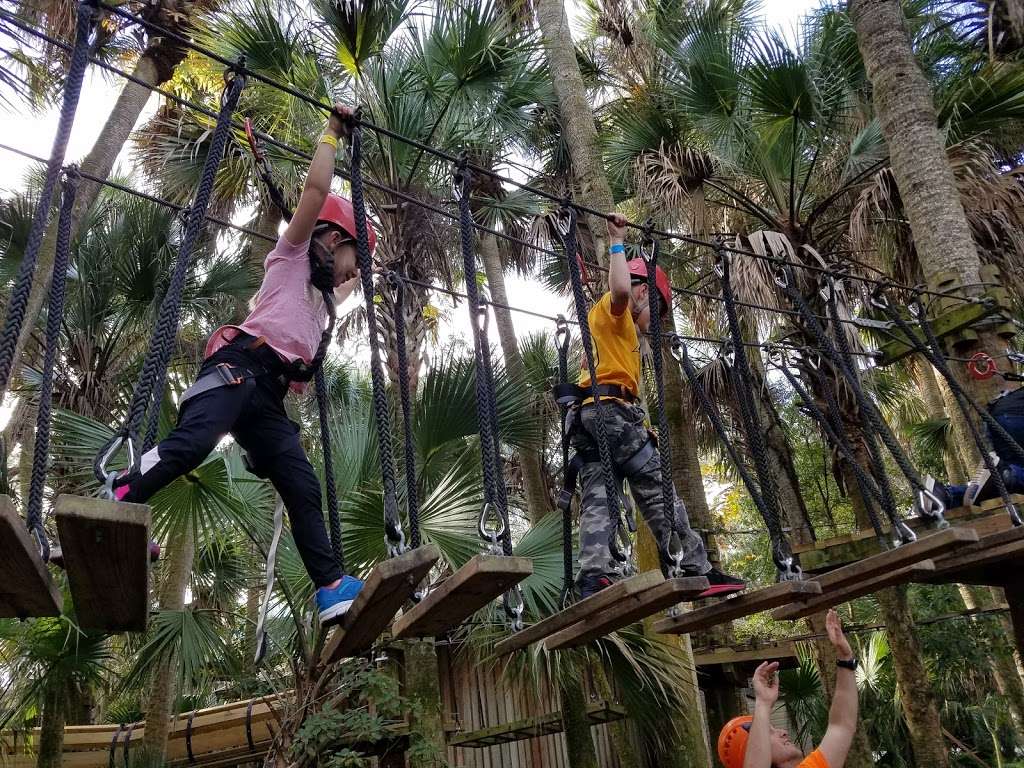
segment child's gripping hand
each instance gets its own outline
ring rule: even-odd
[[[351,126],[350,121],[354,113],[352,109],[340,102],[336,102],[332,110],[328,121],[327,132],[336,138],[340,138],[349,134],[351,130]]]
[[[774,705],[779,695],[779,681],[776,673],[779,667],[779,662],[764,662],[757,667],[753,677],[753,687],[757,701],[769,705]]]
[[[627,223],[627,219],[620,214],[613,212],[609,214],[608,225],[608,231],[610,240],[617,243],[621,243],[625,238]]]

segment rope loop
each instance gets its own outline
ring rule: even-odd
[[[490,502],[484,502],[478,520],[478,534],[483,541],[489,544],[490,554],[503,554],[501,543],[498,541],[507,534],[507,527],[504,517],[496,510],[495,505]],[[496,521],[496,526],[488,525],[492,521]]]

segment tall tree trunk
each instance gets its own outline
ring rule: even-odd
[[[534,5],[553,86],[558,101],[562,132],[569,150],[574,176],[581,193],[581,203],[601,211],[611,211],[614,207],[614,199],[604,170],[594,117],[583,82],[577,59],[569,23],[562,0],[535,0]],[[594,240],[598,261],[605,266],[608,261],[606,222],[588,215],[587,222]]]
[[[83,173],[106,180],[152,93],[145,85],[126,80],[122,89],[104,125],[91,150],[79,165]],[[174,68],[184,57],[184,49],[171,48],[176,44],[169,39],[156,38],[138,60],[132,72],[133,76],[145,84],[156,86],[170,78]],[[28,303],[26,317],[32,319],[39,317],[48,293],[56,248],[56,216],[48,227],[39,253],[34,282]],[[82,178],[72,212],[72,238],[76,235],[84,216],[96,200],[101,188],[101,184]],[[19,336],[13,357],[15,370],[34,326],[34,322],[26,322]]]
[[[582,686],[578,685],[559,686],[566,748],[571,768],[599,768],[597,756],[591,732],[591,728],[587,714],[587,703]]]
[[[153,674],[146,716],[147,725],[143,741],[143,748],[148,757],[159,762],[164,759],[176,693],[177,658],[172,654],[160,662]],[[168,544],[168,555],[165,565],[166,569],[159,592],[159,603],[162,610],[180,611],[184,609],[184,599],[195,556],[195,542],[192,526],[186,525],[181,531],[174,534]]]
[[[445,765],[446,746],[441,695],[439,666],[433,639],[403,642],[405,695],[413,702],[419,705],[416,715],[411,725],[418,740],[431,749],[418,749],[410,751],[409,768],[440,768]]]
[[[504,268],[497,239],[493,234],[481,233],[479,248],[479,253],[485,269],[491,299],[502,306],[492,305],[506,369],[512,378],[526,382],[526,367],[519,349],[511,311],[505,308],[509,305],[504,278]],[[530,519],[535,522],[553,509],[545,480],[541,453],[537,448],[521,448],[517,450]]]
[[[37,762],[38,768],[59,768],[63,763],[63,750],[66,715],[67,689],[66,683],[46,686],[40,723],[39,746]]]
[[[916,60],[899,0],[852,0],[849,5],[865,67],[873,87],[873,100],[888,148],[892,170],[913,235],[915,248],[925,281],[934,288],[943,273],[954,273],[968,295],[981,292],[981,262],[974,243],[939,127],[930,87]],[[956,367],[954,372],[962,378],[962,383],[978,402],[985,403],[992,399],[1003,384],[997,376],[987,381],[971,380]],[[997,357],[1006,351],[1006,343],[992,332],[980,332],[974,347]]]

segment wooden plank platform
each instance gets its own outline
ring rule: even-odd
[[[935,572],[935,564],[929,560],[925,560],[887,573],[836,589],[824,590],[821,595],[801,603],[785,606],[773,611],[772,617],[778,620],[794,620],[814,614],[848,601],[874,593],[882,589],[918,580]]]
[[[658,622],[654,626],[655,631],[665,634],[684,634],[704,630],[740,618],[784,605],[799,600],[807,600],[821,593],[821,585],[813,581],[785,581],[763,588],[738,594],[725,599],[718,603],[700,608],[678,616],[667,618]]]
[[[497,655],[506,655],[547,637],[609,607],[630,596],[656,586],[665,580],[659,571],[648,571],[616,583],[575,604],[524,629],[512,636],[496,644],[494,650]]]
[[[77,622],[84,629],[96,629],[111,632],[139,632],[145,630],[149,613],[149,575],[150,569],[149,533],[151,517],[149,506],[70,495],[60,495],[55,502],[55,516]]]
[[[937,573],[922,580],[931,583],[955,583],[978,584],[1004,587],[1015,579],[1024,565],[1024,527],[1015,527],[982,538],[976,543],[960,549],[936,561]]]
[[[521,740],[560,733],[564,730],[561,710],[543,715],[474,731],[454,734],[448,738],[448,746],[463,748],[486,748]],[[591,726],[622,720],[626,718],[626,711],[623,706],[604,701],[587,705],[587,718]]]
[[[6,495],[0,495],[0,617],[24,619],[32,617],[59,616],[62,608],[62,595],[53,583],[47,568],[41,559],[36,541],[26,528],[24,519],[18,514],[10,497]]]
[[[800,555],[801,566],[806,574],[817,574],[874,556],[882,551],[873,530],[866,529],[808,544],[793,546],[793,551]],[[958,508],[947,511],[945,515],[946,520],[956,527],[972,529],[981,537],[1010,528],[1012,524],[1001,499],[993,499],[976,506]],[[923,538],[932,530],[928,521],[916,517],[904,521]],[[1024,510],[1024,494],[1010,497],[1019,507]],[[892,534],[887,527],[886,534]]]
[[[710,587],[705,577],[687,577],[667,580],[647,590],[631,595],[600,613],[594,614],[575,624],[550,636],[545,642],[546,650],[553,651],[577,647],[634,623],[680,603],[692,600]]]
[[[396,639],[438,636],[459,625],[469,617],[534,572],[530,558],[478,554],[437,586],[417,605],[397,619],[392,628],[392,636]]]
[[[787,659],[795,659],[797,655],[796,644],[791,640],[770,641],[747,647],[722,647],[694,648],[693,655],[695,666],[719,666],[728,664],[749,665],[755,665],[767,661],[779,661]]]
[[[322,662],[332,663],[342,658],[359,655],[368,650],[387,627],[403,604],[411,597],[417,586],[440,557],[440,552],[436,546],[428,544],[380,563],[372,570],[359,594],[339,625],[333,629],[323,651]]]
[[[931,558],[978,542],[978,534],[971,528],[950,528],[923,536],[917,540],[850,564],[824,573],[814,578],[822,587],[824,593],[847,585],[860,583],[867,579],[871,579]]]

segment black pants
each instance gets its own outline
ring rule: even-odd
[[[155,448],[142,458],[142,475],[132,479],[125,501],[142,503],[177,478],[198,467],[226,434],[230,433],[249,455],[255,474],[270,479],[288,510],[294,541],[310,577],[317,588],[329,584],[341,577],[324,524],[320,484],[300,442],[298,425],[289,419],[283,406],[288,384],[270,375],[247,379],[241,384],[213,389],[188,399],[182,408],[175,429]],[[204,361],[199,373],[200,377],[221,362],[253,371],[262,370],[259,357],[273,352],[265,348],[252,352],[235,342]]]

